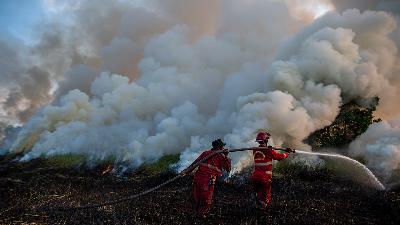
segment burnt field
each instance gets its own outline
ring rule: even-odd
[[[78,210],[71,210],[72,207],[93,203],[98,203],[125,197],[141,192],[159,184],[175,176],[173,172],[152,173],[144,169],[128,172],[121,177],[109,172],[104,173],[105,165],[89,169],[82,167],[69,168],[65,167],[56,167],[41,159],[34,160],[26,163],[14,163],[3,157],[0,161],[0,224],[400,224],[400,194],[396,192],[378,192],[370,189],[336,177],[325,171],[308,171],[281,173],[275,173],[273,181],[272,204],[268,211],[259,211],[252,206],[250,186],[245,182],[240,182],[235,178],[232,183],[217,182],[212,211],[209,217],[205,219],[196,218],[191,208],[190,194],[191,186],[191,177],[186,177],[156,191],[131,201],[109,206],[94,209]],[[54,209],[61,207],[70,210],[60,211]]]

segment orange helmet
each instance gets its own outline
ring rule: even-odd
[[[258,133],[256,137],[256,142],[260,142],[264,141],[270,137],[270,134],[267,132],[262,131]]]

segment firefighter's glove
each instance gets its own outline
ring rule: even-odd
[[[290,148],[286,148],[286,152],[291,153],[295,153],[295,150]]]
[[[229,150],[227,149],[223,149],[223,154],[226,156],[228,156],[229,152]]]

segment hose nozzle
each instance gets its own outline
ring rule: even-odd
[[[295,153],[295,149],[287,148],[277,148],[273,147],[273,149],[283,151],[290,153]]]

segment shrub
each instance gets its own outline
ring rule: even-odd
[[[352,101],[342,106],[340,112],[333,123],[330,125],[314,132],[305,139],[305,143],[311,145],[313,149],[327,148],[331,147],[338,148],[344,147],[351,142],[357,137],[368,129],[369,125],[375,122],[380,122],[382,119],[374,119],[373,114],[379,102],[379,98],[377,97],[370,100],[371,104],[366,106],[360,104],[355,101]]]

